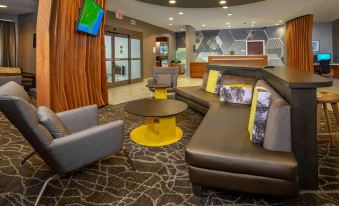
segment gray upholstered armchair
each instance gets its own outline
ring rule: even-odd
[[[148,85],[155,84],[165,84],[169,86],[167,90],[169,94],[170,94],[175,98],[174,88],[178,87],[177,86],[177,81],[179,73],[179,68],[177,67],[153,67],[152,70],[152,75],[153,79],[148,80]],[[149,89],[151,93],[151,97],[155,96],[154,95],[154,89],[150,88]]]
[[[44,184],[37,199],[36,204],[38,203],[49,181],[61,174],[67,173],[80,168],[115,153],[121,149],[123,145],[123,141],[124,121],[117,121],[103,125],[99,125],[98,109],[96,105],[89,106],[60,113],[57,114],[66,127],[69,131],[70,135],[58,138],[54,138],[47,128],[39,122],[36,107],[30,103],[30,99],[23,87],[14,82],[10,82],[0,87],[0,109],[12,123],[21,133],[31,145],[35,151],[22,161],[22,165],[31,156],[37,153],[45,162],[49,166],[57,172],[58,174],[48,179]]]

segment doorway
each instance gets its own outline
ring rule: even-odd
[[[109,32],[105,32],[106,57],[107,79],[108,86],[111,87],[126,85],[136,82],[139,82],[143,80],[142,68],[142,37],[137,36],[128,34],[117,33]]]

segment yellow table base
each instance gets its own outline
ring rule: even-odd
[[[155,88],[155,99],[167,99],[167,88]]]
[[[165,118],[159,118],[159,123],[154,123],[154,118],[147,118],[146,123],[146,125],[141,126],[133,130],[130,135],[132,140],[138,144],[140,144],[146,146],[163,146],[172,144],[178,141],[182,138],[183,134],[183,131],[178,127],[176,127],[176,118],[174,117],[167,117]]]

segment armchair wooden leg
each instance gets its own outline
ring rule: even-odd
[[[36,151],[34,151],[32,152],[22,160],[21,165],[22,167],[28,159],[34,155],[35,155]]]
[[[202,194],[202,191],[203,189],[201,185],[198,185],[192,184],[192,187],[194,195],[199,196],[203,195]]]
[[[133,163],[129,155],[125,149],[123,149],[123,152],[126,157],[129,164],[132,169],[132,170],[137,171],[135,168]]]

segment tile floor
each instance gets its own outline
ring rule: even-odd
[[[133,84],[114,88],[109,89],[109,102],[111,105],[115,105],[126,102],[138,99],[145,98],[149,97],[150,93],[148,89],[144,86],[148,83],[146,78],[143,82]],[[191,86],[197,86],[202,84],[202,79],[196,78],[191,78],[183,76],[179,76],[178,81],[178,86],[180,87]],[[339,93],[339,79],[333,79],[333,85],[334,86],[320,89],[322,91],[327,91],[332,92]]]

